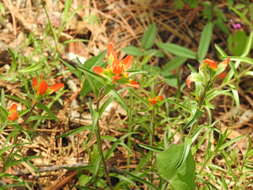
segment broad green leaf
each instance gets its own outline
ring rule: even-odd
[[[228,38],[227,43],[228,41],[228,48],[231,53],[232,54],[238,56],[244,54],[242,53],[247,53],[246,50],[247,50],[246,46],[247,46],[248,37],[244,31],[239,30],[234,33],[231,33]]]
[[[164,55],[160,50],[154,49],[150,49],[143,52],[144,57],[145,56],[148,56],[153,57],[151,56],[160,57],[164,57]]]
[[[208,22],[205,26],[201,34],[199,47],[198,48],[198,60],[200,61],[204,59],[205,58],[209,48],[212,37],[213,25],[213,23],[209,22]]]
[[[129,55],[138,56],[142,56],[143,55],[143,51],[141,49],[134,46],[130,46],[123,48],[122,51]]]
[[[173,54],[178,56],[187,58],[192,59],[196,59],[196,53],[189,49],[172,43],[164,43],[160,42],[156,44],[158,45],[158,47],[164,50],[164,51],[169,52]]]
[[[90,181],[92,177],[91,176],[83,175],[83,174],[79,177],[78,181],[80,186],[84,186]]]
[[[157,167],[159,173],[162,177],[170,182],[174,190],[182,190],[182,186],[184,190],[193,190],[195,189],[195,185],[194,181],[195,177],[195,163],[192,155],[190,151],[185,161],[180,164],[182,165],[178,166],[177,165],[180,160],[181,160],[184,152],[184,144],[172,144],[168,149],[158,154],[156,163]]]
[[[166,76],[163,72],[162,75],[164,79],[165,82],[169,85],[176,88],[177,86],[178,88],[178,83],[177,76],[172,74],[167,74]]]
[[[78,65],[82,68],[85,67],[85,68],[90,69],[94,66],[101,66],[105,65],[103,61],[104,58],[106,53],[104,52],[100,53],[100,54],[89,59],[83,64]]]
[[[176,57],[174,58],[165,64],[163,68],[163,72],[169,73],[168,72],[173,70],[179,67],[183,64],[184,64],[187,59],[188,58],[182,57]]]
[[[154,24],[150,24],[144,34],[142,39],[141,40],[141,44],[144,49],[148,49],[152,47],[154,43],[156,37],[157,31],[156,25],[153,23]]]

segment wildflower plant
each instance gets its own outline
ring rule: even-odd
[[[56,101],[65,106],[68,102],[59,99],[66,92],[73,93],[66,89],[64,83],[60,82],[51,77],[56,71],[67,70],[80,84],[80,93],[78,99],[80,111],[84,112],[83,108],[87,106],[91,121],[89,125],[78,123],[72,130],[69,120],[57,134],[56,140],[62,138],[76,135],[86,130],[87,134],[84,138],[80,134],[82,151],[77,151],[78,156],[83,157],[88,160],[87,165],[68,168],[79,170],[70,177],[74,176],[79,179],[74,188],[83,189],[135,189],[160,190],[229,189],[230,179],[239,190],[252,175],[248,174],[241,175],[246,169],[250,171],[252,155],[252,144],[248,143],[246,152],[241,160],[235,156],[236,149],[232,145],[241,139],[241,136],[230,140],[228,131],[223,132],[217,125],[218,121],[213,121],[213,111],[216,107],[214,103],[215,98],[220,95],[232,97],[236,106],[240,104],[237,89],[241,76],[253,76],[250,65],[246,70],[241,72],[240,68],[242,64],[253,64],[252,58],[249,57],[253,40],[253,32],[250,33],[245,50],[238,56],[229,56],[217,45],[218,58],[214,59],[207,53],[212,39],[213,29],[216,24],[213,19],[209,18],[200,35],[200,44],[196,51],[168,42],[162,42],[156,39],[157,29],[155,24],[149,25],[140,42],[140,47],[130,46],[122,49],[127,55],[120,58],[120,52],[110,43],[105,51],[85,61],[69,62],[61,58],[57,49],[61,47],[58,40],[70,16],[69,11],[72,1],[67,0],[62,18],[64,23],[58,30],[49,22],[49,35],[53,35],[54,46],[45,45],[50,47],[51,56],[43,57],[42,41],[31,35],[30,39],[38,48],[41,60],[37,62],[30,61],[31,65],[26,64],[27,57],[11,51],[13,58],[11,69],[7,72],[11,77],[5,76],[1,78],[21,82],[20,89],[21,95],[5,95],[5,89],[1,89],[0,102],[0,129],[6,136],[6,145],[2,145],[0,152],[2,163],[0,178],[10,177],[31,189],[28,184],[8,172],[14,166],[25,162],[30,170],[36,167],[30,161],[37,156],[23,156],[22,151],[23,142],[21,136],[30,143],[34,136],[38,134],[36,130],[45,127],[45,124],[56,124],[57,127],[62,125],[55,114],[56,110],[51,108]],[[104,127],[104,114],[114,102],[124,110],[113,125]],[[213,163],[215,157],[224,157],[225,168]],[[186,79],[182,72],[181,65],[187,65],[191,72]],[[167,54],[170,60],[166,63],[160,65],[160,59],[167,60]],[[241,167],[234,172],[234,163],[238,163]],[[117,136],[111,135],[111,131],[116,131]],[[190,65],[189,59],[194,62],[194,66]],[[38,75],[47,72],[47,76]],[[226,175],[230,176],[226,179],[222,177]]]

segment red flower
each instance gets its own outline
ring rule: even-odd
[[[126,57],[122,60],[122,61],[124,65],[124,69],[126,70],[130,68],[132,64],[133,56],[128,56]]]
[[[94,73],[99,74],[103,72],[104,70],[102,67],[98,66],[94,66],[93,68],[93,72],[96,72]]]
[[[214,70],[217,69],[218,65],[216,61],[210,59],[206,59],[202,61],[204,62],[202,63],[206,63],[208,66],[210,68]]]
[[[149,98],[148,100],[151,104],[155,105],[153,104],[157,104],[157,102],[159,102],[165,99],[164,98],[163,96],[157,96],[153,98]]]
[[[123,59],[122,60],[118,59],[114,50],[113,49],[113,45],[111,44],[108,45],[107,54],[107,60],[108,64],[106,68],[104,68],[100,66],[94,66],[92,70],[93,70],[94,73],[106,76],[108,76],[108,78],[111,78],[113,83],[118,82],[122,84],[127,84],[125,85],[133,87],[138,88],[139,86],[139,84],[135,81],[129,80],[129,78],[127,70],[131,67],[133,58],[132,56],[127,56]]]
[[[55,92],[59,90],[64,87],[64,84],[62,83],[57,83],[53,85],[48,88],[51,89],[52,92]]]
[[[64,87],[64,84],[62,83],[57,83],[51,86],[48,86],[48,84],[45,80],[41,79],[38,83],[38,80],[35,78],[33,78],[32,81],[32,85],[34,89],[38,95],[44,95],[48,90],[49,89],[53,92],[55,92],[59,90]]]
[[[218,76],[219,79],[224,79],[226,77],[227,73],[228,72],[223,71],[225,72],[223,72],[220,74]]]
[[[12,104],[8,111],[9,111],[8,120],[14,121],[18,119],[19,115],[17,109],[17,105],[16,104]]]

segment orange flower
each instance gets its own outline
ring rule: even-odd
[[[149,98],[148,101],[152,104],[154,105],[158,103],[156,102],[159,102],[165,99],[164,98],[163,96],[157,96],[153,98]]]
[[[94,66],[93,68],[93,72],[96,72],[94,73],[99,74],[103,72],[104,70],[102,67],[98,66]]]
[[[202,63],[206,63],[209,67],[210,68],[214,70],[217,69],[218,65],[216,61],[210,59],[206,59],[202,61],[204,62]]]
[[[117,56],[117,55],[115,51],[114,50],[113,45],[112,43],[108,44],[107,51],[107,53],[108,57],[112,59],[113,62],[115,58],[116,60]]]
[[[123,59],[122,60],[118,59],[114,50],[113,49],[113,45],[111,44],[108,45],[107,54],[107,60],[108,64],[106,68],[104,68],[100,66],[94,66],[92,69],[94,73],[106,76],[108,76],[108,78],[111,78],[113,83],[118,82],[122,84],[126,84],[127,86],[131,86],[137,88],[139,87],[139,84],[135,81],[129,80],[129,78],[127,70],[131,67],[133,58],[132,56],[127,56]]]
[[[17,105],[16,104],[12,104],[8,111],[9,111],[8,120],[13,121],[17,120],[19,116],[17,109]]]
[[[59,90],[64,87],[64,84],[62,83],[57,83],[53,85],[48,88],[53,92],[55,92]]]
[[[218,76],[219,79],[224,79],[226,77],[227,73],[228,72],[223,71],[225,72],[223,72],[220,74]]]
[[[124,69],[126,70],[130,68],[132,64],[133,56],[128,56],[126,57],[122,60],[122,61],[124,65]]]
[[[38,80],[35,78],[33,78],[32,81],[32,85],[34,89],[38,95],[44,95],[48,90],[49,89],[53,92],[55,92],[64,87],[64,84],[62,83],[57,83],[51,86],[48,86],[48,84],[45,80],[41,79],[39,83]]]

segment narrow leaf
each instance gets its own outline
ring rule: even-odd
[[[167,52],[169,52],[175,55],[191,59],[196,59],[196,53],[189,49],[172,43],[164,43],[160,42],[156,44],[159,45],[157,46]]]
[[[150,24],[147,29],[145,33],[144,34],[143,38],[141,40],[141,44],[144,49],[148,49],[152,47],[154,43],[155,37],[156,39],[157,30],[156,26],[153,22],[153,24]]]
[[[208,22],[205,26],[201,34],[199,47],[198,48],[198,60],[200,61],[204,59],[205,58],[209,48],[210,43],[212,38],[213,24],[214,23]]]

